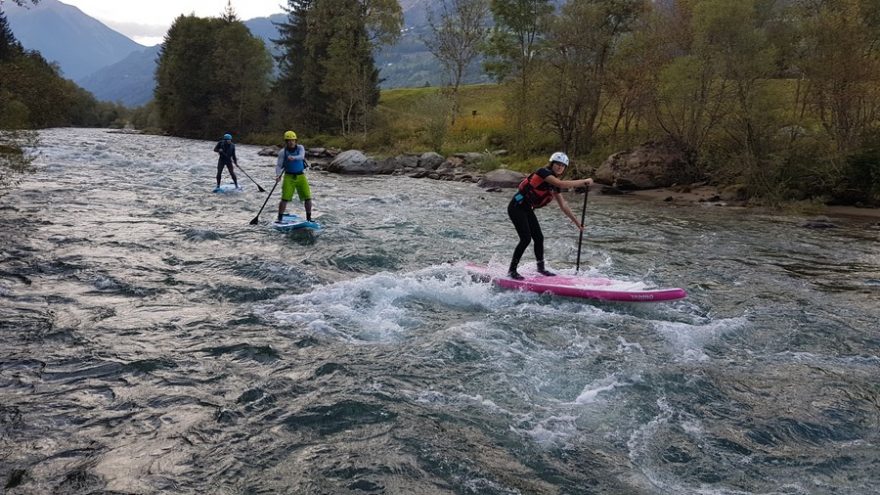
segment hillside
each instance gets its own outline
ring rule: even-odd
[[[13,33],[25,48],[38,51],[49,61],[58,63],[64,77],[75,80],[85,77],[109,65],[116,63],[134,52],[141,51],[146,47],[113,30],[74,7],[55,0],[41,0],[36,6],[20,7],[11,2],[4,2],[3,8]]]
[[[120,102],[127,106],[139,106],[148,102],[152,97],[158,47],[144,47],[107,27],[78,9],[55,0],[43,0],[36,6],[28,9],[11,4],[4,4],[13,32],[26,48],[39,51],[48,59],[58,63],[64,74],[95,95],[99,100]],[[401,0],[406,27],[398,44],[380,49],[375,58],[383,89],[406,87],[441,86],[447,82],[447,77],[437,61],[424,45],[422,39],[431,33],[426,22],[429,0]],[[276,24],[286,22],[286,14],[278,14],[243,21],[254,35],[262,39],[273,56],[280,55],[274,41],[278,36]],[[464,80],[466,84],[485,83],[490,81],[477,60],[469,69]]]
[[[98,100],[117,102],[129,107],[141,106],[152,99],[155,86],[154,75],[161,45],[157,45],[132,53],[121,61],[103,68],[92,74],[77,81],[83,88],[91,92]]]

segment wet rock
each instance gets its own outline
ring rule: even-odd
[[[377,169],[377,162],[371,158],[367,157],[364,153],[358,150],[348,150],[339,154],[330,164],[326,169],[330,172],[345,174],[358,174],[362,175],[375,174]]]
[[[461,160],[461,164],[466,165],[474,165],[478,164],[484,160],[484,156],[482,153],[474,152],[468,152],[466,153],[456,153],[452,157]]]
[[[802,227],[809,228],[832,228],[837,226],[828,217],[822,216],[818,216],[813,218],[805,220],[801,225]]]
[[[741,185],[731,185],[722,188],[719,192],[719,195],[723,201],[745,201],[749,198],[745,186]]]
[[[625,194],[625,192],[615,187],[611,186],[604,185],[599,189],[600,194],[607,195],[621,195]]]
[[[396,169],[414,169],[419,168],[420,164],[420,156],[415,154],[405,154],[394,157],[395,165]]]
[[[636,190],[668,187],[678,184],[693,182],[696,178],[692,164],[693,160],[690,153],[671,142],[657,142],[651,141],[632,149],[613,154],[599,167],[594,176],[596,181],[603,184],[616,186],[621,189],[632,189]]]
[[[427,170],[435,170],[441,165],[445,162],[445,158],[441,155],[437,153],[433,152],[427,152],[422,154],[419,158],[418,162],[418,166]]]
[[[260,156],[277,156],[281,149],[281,146],[271,146],[269,147],[265,147],[256,153]]]
[[[516,188],[525,176],[525,174],[507,169],[497,169],[488,173],[476,183],[483,188]]]
[[[805,228],[818,229],[837,228],[838,226],[825,217],[817,217],[817,218],[806,220],[801,226]]]

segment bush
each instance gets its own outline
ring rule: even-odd
[[[835,199],[848,204],[880,205],[880,139],[874,139],[862,151],[848,157],[841,188],[835,194]]]
[[[38,134],[33,131],[6,131],[0,130],[0,195],[13,186],[21,179],[22,174],[33,172],[32,162],[36,157],[33,152],[40,144]]]

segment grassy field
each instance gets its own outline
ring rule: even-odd
[[[496,85],[473,85],[460,88],[461,109],[454,125],[450,126],[451,121],[447,118],[443,127],[444,117],[450,113],[450,101],[443,97],[441,87],[409,88],[386,90],[382,92],[377,110],[381,124],[391,135],[391,142],[382,143],[389,147],[388,151],[429,151],[436,147],[436,134],[443,134],[441,150],[447,152],[482,151],[491,146],[488,139],[503,132],[503,87]]]
[[[509,149],[520,137],[514,135],[505,112],[506,88],[495,84],[464,85],[459,89],[460,109],[454,122],[449,119],[451,104],[440,87],[403,88],[382,90],[371,130],[366,137],[358,133],[345,137],[333,135],[302,136],[301,142],[308,147],[332,147],[342,149],[360,149],[373,156],[381,157],[409,153],[436,151],[445,156],[465,152],[491,152]],[[526,172],[544,164],[550,152],[546,151],[523,158],[510,155],[490,156],[478,167],[485,171],[502,167]],[[605,149],[597,148],[593,156],[578,157],[573,168],[595,168],[607,155]],[[268,145],[277,143],[277,135],[264,133],[248,135],[247,143]],[[551,147],[555,137],[544,134],[532,137],[532,142],[540,141],[539,149]]]

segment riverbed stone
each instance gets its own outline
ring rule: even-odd
[[[516,188],[525,176],[523,173],[506,169],[497,169],[492,171],[491,171],[478,181],[478,186],[486,189],[495,188]]]
[[[623,190],[634,190],[651,189],[689,183],[696,179],[690,154],[679,146],[669,141],[651,141],[634,148],[613,154],[601,165],[594,175],[594,179],[599,183],[616,187]]]
[[[445,162],[445,158],[441,155],[435,152],[427,152],[422,154],[419,158],[418,162],[418,166],[427,170],[435,170],[441,165]]]
[[[388,166],[387,164],[379,165],[376,160],[369,157],[359,150],[347,150],[336,156],[327,168],[329,172],[344,174],[370,175],[378,173],[392,173],[393,169],[384,172]],[[383,172],[378,171],[383,169]]]

